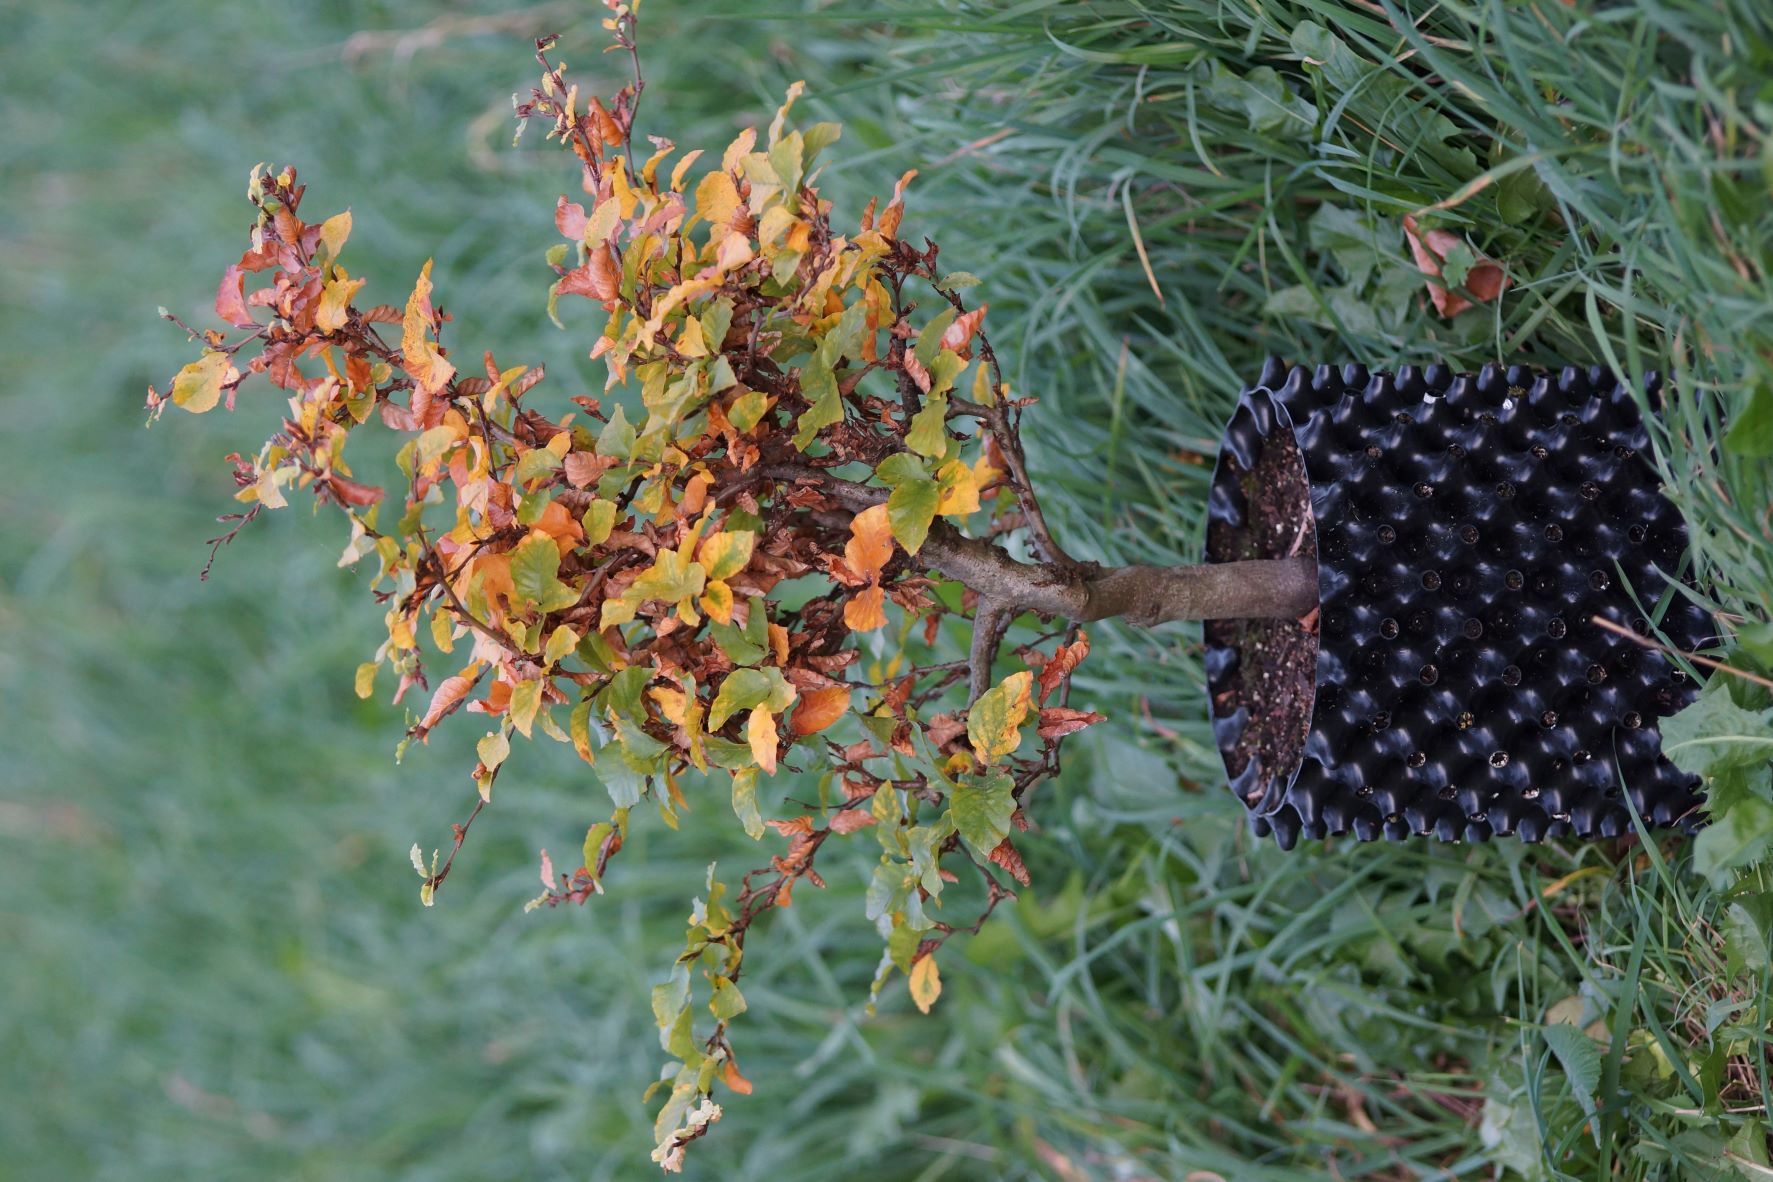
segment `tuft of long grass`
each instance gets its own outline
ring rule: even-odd
[[[365,14],[262,4],[42,7],[21,18],[0,82],[10,110],[0,195],[0,352],[8,360],[6,482],[0,485],[0,940],[1,1170],[20,1177],[619,1178],[646,1168],[650,984],[707,860],[756,859],[714,803],[681,835],[641,832],[609,894],[585,912],[522,916],[538,847],[573,848],[598,790],[564,763],[515,765],[433,912],[418,908],[404,850],[440,844],[472,793],[449,738],[390,766],[399,712],[351,696],[348,673],[372,641],[359,576],[333,569],[334,526],[285,514],[233,545],[208,585],[192,577],[228,486],[218,457],[276,414],[266,403],[142,434],[140,389],[174,369],[185,344],[152,316],[158,302],[195,315],[245,220],[237,185],[258,159],[301,163],[315,209],[353,204],[352,255],[391,300],[430,254],[459,339],[547,365],[559,396],[600,386],[582,337],[545,327],[540,262],[561,177],[531,146],[508,151],[506,94],[527,84],[527,36],[560,28],[569,61],[597,70],[595,16],[575,6],[436,8],[403,0]],[[1101,559],[1185,561],[1197,552],[1207,472],[1230,401],[1269,352],[1299,360],[1604,362],[1673,376],[1656,457],[1701,543],[1707,596],[1732,616],[1764,616],[1773,568],[1767,461],[1710,446],[1721,428],[1771,396],[1762,132],[1769,17],[1749,0],[1634,0],[1595,14],[1555,4],[912,0],[720,10],[648,0],[646,119],[681,142],[721,143],[799,76],[847,136],[825,186],[851,212],[908,166],[921,168],[906,227],[942,242],[947,266],[975,272],[1028,415],[1047,503],[1075,548]],[[1195,633],[1178,627],[1149,635],[1104,628],[1080,689],[1115,722],[1087,733],[1035,806],[1034,887],[972,942],[929,1020],[895,997],[872,1019],[861,1008],[879,948],[862,916],[863,856],[761,932],[741,1054],[758,1094],[735,1102],[690,1176],[1075,1179],[1764,1177],[1767,1127],[1768,868],[1755,866],[1726,894],[1690,874],[1683,846],[1320,846],[1285,855],[1249,840],[1204,726]],[[1448,323],[1432,314],[1402,238],[1402,215],[1444,201],[1437,220],[1509,268],[1506,298]]]

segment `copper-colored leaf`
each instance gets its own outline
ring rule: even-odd
[[[847,685],[810,690],[803,693],[792,717],[791,730],[796,735],[809,735],[824,730],[842,717],[849,707],[851,692]]]
[[[1074,642],[1061,646],[1040,671],[1038,682],[1040,702],[1043,706],[1049,697],[1069,676],[1089,653],[1088,634],[1080,630]]]
[[[1099,713],[1066,707],[1048,707],[1040,710],[1037,734],[1043,740],[1056,740],[1104,720],[1105,716]]]
[[[481,675],[481,670],[478,661],[439,684],[423,717],[414,731],[423,739],[428,739],[428,732],[472,691]]]
[[[1485,256],[1473,253],[1477,261],[1468,269],[1463,287],[1465,294],[1453,292],[1437,280],[1443,276],[1442,264],[1452,251],[1465,245],[1462,238],[1446,230],[1432,229],[1423,234],[1414,215],[1405,215],[1403,226],[1416,265],[1426,278],[1431,301],[1437,312],[1447,319],[1473,306],[1473,301],[1493,302],[1511,283],[1500,263]]]
[[[219,286],[215,301],[215,312],[225,322],[236,327],[254,327],[256,323],[247,308],[244,297],[244,269],[237,264],[227,268]]]
[[[1031,881],[1022,858],[1009,839],[1005,838],[989,853],[989,861],[1001,867],[1009,873],[1022,885],[1029,886]]]
[[[408,302],[403,318],[402,364],[418,385],[418,392],[428,397],[440,392],[454,375],[455,369],[435,347],[431,339],[432,306],[430,301],[432,260],[427,260]],[[419,410],[415,397],[415,414]]]
[[[555,215],[555,221],[558,231],[569,240],[577,242],[583,239],[587,218],[582,205],[570,202],[563,194],[558,200]]]
[[[834,833],[845,835],[874,824],[876,819],[872,812],[861,808],[846,808],[835,813],[829,823],[829,827]]]

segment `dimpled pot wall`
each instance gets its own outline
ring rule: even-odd
[[[1371,376],[1361,367],[1303,369],[1271,361],[1234,411],[1215,472],[1209,510],[1208,561],[1317,553],[1321,602],[1315,621],[1210,621],[1205,632],[1214,731],[1235,791],[1250,810],[1253,830],[1289,849],[1301,837],[1352,834],[1362,840],[1432,834],[1443,840],[1619,835],[1632,829],[1625,794],[1649,825],[1692,825],[1699,783],[1663,758],[1656,721],[1686,705],[1698,688],[1663,655],[1591,624],[1596,615],[1644,633],[1662,600],[1661,628],[1674,644],[1689,651],[1711,641],[1710,618],[1668,584],[1681,571],[1687,543],[1684,525],[1640,452],[1649,441],[1631,392],[1601,368],[1544,373],[1512,366],[1457,377],[1440,365]]]

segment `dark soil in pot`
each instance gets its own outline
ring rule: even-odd
[[[1348,833],[1364,840],[1432,834],[1444,840],[1620,835],[1632,828],[1626,798],[1651,825],[1691,824],[1700,801],[1697,782],[1662,759],[1656,720],[1684,706],[1697,689],[1663,655],[1592,625],[1594,615],[1649,633],[1651,617],[1674,644],[1690,650],[1709,642],[1711,620],[1672,586],[1686,559],[1685,529],[1640,452],[1649,442],[1631,393],[1603,370],[1545,373],[1514,367],[1455,377],[1441,366],[1370,376],[1359,366],[1311,371],[1269,363],[1258,385],[1245,392],[1227,430],[1209,507],[1208,562],[1313,552],[1319,560],[1320,612],[1304,621],[1218,621],[1205,629],[1214,729],[1235,792],[1251,811],[1253,828],[1289,847],[1300,838]]]

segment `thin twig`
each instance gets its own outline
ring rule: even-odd
[[[1642,646],[1660,651],[1668,655],[1681,657],[1695,664],[1733,675],[1773,690],[1773,680],[1746,671],[1713,659],[1673,648],[1606,619],[1598,615],[1593,615],[1590,622],[1607,630],[1627,638]]]

